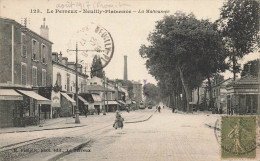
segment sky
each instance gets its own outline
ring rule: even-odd
[[[120,1],[114,0],[98,0],[94,1],[90,0],[25,0],[22,1],[18,0],[7,1],[9,0],[1,0],[1,6],[0,13],[1,17],[13,19],[20,23],[23,17],[29,19],[28,28],[40,34],[40,27],[43,23],[43,18],[46,18],[46,24],[49,28],[49,40],[54,43],[52,47],[52,52],[62,52],[64,56],[68,57],[70,61],[75,61],[75,52],[67,52],[67,49],[75,49],[74,41],[77,39],[76,32],[85,27],[93,24],[101,26],[109,32],[114,42],[114,53],[112,58],[108,65],[104,68],[107,77],[111,79],[123,79],[124,59],[125,54],[127,57],[128,79],[142,82],[157,84],[157,81],[148,72],[145,66],[145,61],[139,54],[139,49],[142,44],[148,44],[147,38],[149,33],[153,31],[156,21],[161,20],[163,16],[173,14],[177,11],[181,11],[187,13],[193,12],[197,19],[210,19],[212,22],[219,18],[220,9],[223,4],[223,0],[145,0]],[[242,64],[259,57],[258,53],[251,53],[238,62]],[[79,58],[84,63],[90,64],[93,58],[90,52],[86,58],[79,52]],[[168,13],[146,13],[146,10],[162,10]],[[55,11],[64,11],[66,10],[77,10],[77,13],[58,13]],[[108,13],[108,10],[113,11],[131,11],[131,13]],[[87,10],[95,12],[107,10],[107,13],[82,13]],[[225,78],[232,77],[230,72],[224,73]],[[92,50],[91,45],[87,45],[89,50]],[[143,12],[145,13],[138,13],[138,11]],[[91,35],[91,33],[86,34]]]

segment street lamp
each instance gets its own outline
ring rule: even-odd
[[[117,79],[115,83],[116,92],[116,96],[117,106],[117,110],[119,110],[118,101],[118,84]]]
[[[104,74],[103,78],[104,76],[104,83],[103,81],[104,88],[103,95],[104,101],[103,99],[104,102],[103,115],[106,115],[105,99],[106,100],[107,99],[107,95],[105,95],[106,93],[106,88],[105,90],[106,86],[106,79]]]
[[[76,51],[76,104],[75,115],[76,113],[75,122],[76,124],[80,124],[79,115],[78,100],[78,51],[87,51],[85,52],[90,51],[104,51],[102,50],[78,50],[78,45],[76,42],[76,50],[71,49],[67,49],[67,52],[74,51]]]

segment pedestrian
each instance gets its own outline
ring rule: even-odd
[[[172,113],[174,113],[175,109],[176,108],[172,107]]]
[[[98,116],[100,113],[100,108],[98,106],[97,110]]]
[[[120,114],[118,110],[116,112],[116,117],[115,121],[113,125],[113,126],[116,130],[118,127],[121,127],[122,130],[123,126],[123,123],[124,119]]]
[[[160,112],[161,107],[159,105],[158,108],[158,112]]]
[[[164,110],[164,105],[163,108]]]

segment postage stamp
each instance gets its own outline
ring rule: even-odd
[[[253,159],[257,157],[257,117],[255,116],[222,116],[221,121],[221,158],[232,158],[241,159],[245,158],[249,159]]]

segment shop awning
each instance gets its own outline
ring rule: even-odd
[[[92,96],[94,100],[94,102],[102,102],[101,97],[100,96],[96,94],[92,94]]]
[[[82,101],[85,105],[88,105],[88,103],[85,99],[80,96],[78,96],[78,99]]]
[[[132,104],[132,101],[130,100],[126,100],[126,104]]]
[[[105,104],[112,105],[117,105],[119,103],[115,101],[105,101]]]
[[[38,94],[33,91],[17,90],[20,92],[25,95],[34,99],[37,101],[37,104],[51,104],[51,100],[48,99]]]
[[[16,92],[15,90],[11,89],[0,89],[0,100],[23,100],[23,96]]]
[[[61,93],[61,95],[65,97],[68,101],[72,103],[73,106],[76,106],[76,101],[74,100],[69,96],[65,93]]]
[[[118,100],[119,103],[125,105],[126,103],[121,100]]]

